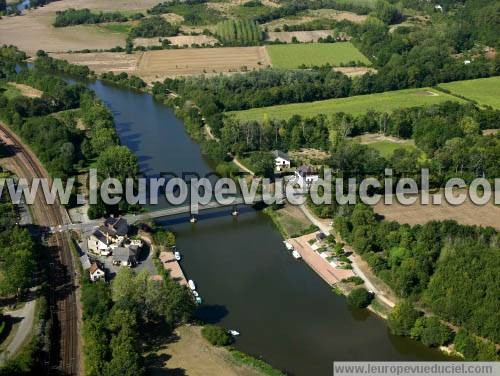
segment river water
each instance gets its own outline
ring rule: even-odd
[[[240,331],[235,347],[254,356],[262,358],[275,367],[294,375],[331,375],[333,360],[445,360],[444,355],[413,340],[389,335],[385,321],[365,310],[354,310],[349,308],[344,297],[338,296],[302,261],[295,260],[284,248],[281,237],[269,218],[261,212],[248,208],[237,218],[230,217],[229,210],[200,214],[198,224],[190,224],[185,217],[165,220],[159,222],[174,231],[183,256],[182,266],[187,276],[195,281],[204,302],[198,313],[203,320]],[[200,152],[199,146],[188,137],[181,121],[177,119],[169,108],[155,101],[151,96],[105,85],[98,81],[90,86],[109,107],[114,115],[118,133],[122,143],[130,148],[138,157],[142,173],[148,176],[157,176],[162,172],[196,172],[202,175],[210,172],[211,168]]]

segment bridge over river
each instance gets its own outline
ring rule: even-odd
[[[175,206],[146,212],[138,214],[128,214],[123,216],[130,224],[153,219],[162,218],[184,214],[188,214],[192,215],[192,205],[186,204],[187,205]],[[229,207],[237,208],[237,206],[245,205],[250,206],[267,201],[272,198],[269,196],[256,195],[252,200],[247,199],[246,201],[244,197],[237,197],[229,203],[220,203],[216,201],[212,201],[205,205],[201,204],[198,205],[198,212],[213,209]],[[73,230],[85,232],[97,227],[103,223],[103,219],[96,219],[80,223],[73,223],[65,225],[57,226],[50,228],[51,232],[61,232],[71,230]]]

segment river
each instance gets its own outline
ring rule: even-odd
[[[280,234],[266,215],[253,209],[247,209],[237,218],[231,217],[228,210],[200,214],[198,224],[189,224],[186,217],[159,221],[176,233],[178,245],[183,255],[182,266],[188,277],[195,280],[204,302],[198,313],[203,320],[240,331],[234,347],[257,357],[261,357],[275,367],[294,375],[331,375],[333,360],[444,360],[445,356],[413,340],[389,335],[385,321],[366,310],[349,309],[344,297],[335,295],[326,283],[303,262],[295,260],[284,248]],[[113,113],[121,142],[137,155],[142,173],[148,176],[156,176],[163,172],[197,172],[202,175],[211,172],[210,164],[201,155],[199,146],[188,137],[181,121],[176,118],[170,109],[154,100],[152,96],[105,85],[98,81],[89,85],[109,107]]]

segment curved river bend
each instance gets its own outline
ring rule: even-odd
[[[347,307],[345,298],[337,295],[305,264],[292,258],[285,250],[280,235],[266,215],[249,208],[235,220],[228,212],[213,212],[202,214],[198,223],[192,226],[185,218],[171,219],[160,222],[176,232],[178,244],[183,253],[182,266],[188,277],[195,280],[204,302],[199,314],[203,320],[242,332],[234,347],[257,357],[261,357],[275,367],[294,375],[331,375],[333,360],[444,360],[444,355],[415,341],[390,335],[384,321],[365,310],[352,310]],[[138,93],[105,85],[98,81],[89,85],[113,112],[121,142],[129,147],[138,157],[142,173],[148,176],[156,176],[161,172],[195,172],[206,174],[212,170],[201,154],[199,146],[188,137],[183,126],[170,109],[154,100],[151,95]]]

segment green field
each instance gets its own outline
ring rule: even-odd
[[[372,8],[376,7],[375,6],[376,1],[374,0],[338,0],[337,2],[340,4],[351,4],[364,6]]]
[[[328,63],[334,66],[338,66],[341,64],[347,64],[353,61],[360,61],[369,66],[371,62],[349,42],[339,42],[337,43],[316,43],[294,44],[271,45],[267,46],[267,50],[271,59],[273,67],[294,69],[302,65],[311,66],[320,66]]]
[[[496,109],[500,109],[500,76],[470,80],[452,82],[438,85],[439,87],[448,90],[452,93],[475,101],[480,105],[488,105]]]
[[[465,102],[465,100],[428,88],[422,88],[418,89],[408,89],[375,94],[366,95],[304,103],[299,103],[274,106],[227,113],[236,116],[239,120],[246,121],[261,121],[266,113],[271,119],[287,119],[297,114],[306,117],[313,117],[319,114],[324,114],[328,116],[339,112],[343,112],[356,115],[365,113],[371,109],[381,112],[389,112],[399,108],[422,106],[436,104],[450,100],[454,101]]]
[[[130,32],[132,28],[132,24],[130,23],[106,23],[108,24],[103,24],[97,25],[98,28],[113,32],[126,34]]]
[[[410,151],[416,150],[415,146],[409,143],[399,143],[388,141],[378,141],[373,143],[367,144],[367,146],[376,150],[385,158],[391,157],[395,150],[400,149],[404,149]]]
[[[18,96],[21,96],[21,92],[15,87],[4,82],[0,82],[0,95],[4,95],[6,98],[11,99]]]

